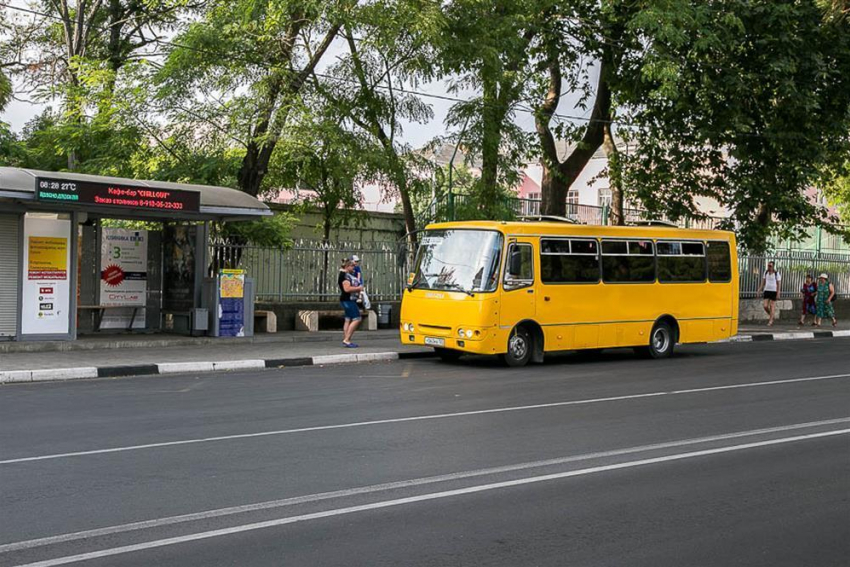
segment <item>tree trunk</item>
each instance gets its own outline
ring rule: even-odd
[[[566,216],[566,200],[569,187],[564,181],[557,171],[549,167],[545,159],[541,159],[541,163],[543,167],[543,175],[541,183],[541,193],[542,197],[540,214],[547,215]]]
[[[399,186],[399,191],[407,236],[408,243],[411,247],[416,245],[416,235],[414,234],[417,228],[409,192],[405,183],[405,186]]]
[[[482,115],[482,164],[478,200],[480,204],[482,215],[486,218],[491,217],[496,210],[498,203],[498,178],[499,154],[502,130],[501,125],[502,118],[498,103],[499,99],[497,95],[498,83],[492,80],[483,80]]]
[[[566,197],[569,187],[573,184],[604,140],[604,127],[611,122],[611,94],[608,76],[612,69],[610,48],[601,60],[595,103],[584,134],[572,153],[561,163],[558,157],[549,123],[557,105],[560,88],[560,68],[556,58],[551,59],[549,67],[550,77],[550,88],[545,100],[538,109],[536,125],[544,156],[542,163],[544,170],[544,181],[541,186],[542,196],[541,213],[547,215],[566,216]]]
[[[549,86],[544,101],[535,114],[535,125],[540,141],[542,153],[540,161],[543,171],[541,186],[541,201],[540,214],[562,215],[564,211],[560,211],[558,203],[565,204],[568,187],[559,177],[559,173],[557,168],[560,164],[555,140],[549,125],[559,102],[561,91],[562,76],[557,52],[550,57],[548,66],[549,74]]]

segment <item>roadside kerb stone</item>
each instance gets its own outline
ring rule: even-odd
[[[158,372],[160,374],[191,372],[207,372],[214,371],[214,362],[171,362],[157,364]]]
[[[6,371],[0,372],[0,384],[7,383],[23,383],[32,381],[32,370],[14,370],[12,371]]]
[[[114,366],[0,371],[0,384],[71,380],[76,379],[126,377],[130,376],[242,370],[251,369],[278,368],[317,365],[330,365],[427,358],[435,357],[437,353],[430,351],[418,351],[400,352],[390,351],[370,353],[351,353],[302,357],[262,359],[246,359],[223,361],[175,362]],[[820,338],[831,338],[850,337],[850,330],[838,330],[834,331],[817,331],[740,335],[717,342],[722,343],[801,340]]]
[[[321,355],[312,357],[313,365],[322,365],[345,364],[355,362],[357,362],[357,354],[350,354]]]
[[[248,359],[246,360],[219,361],[213,362],[213,369],[216,371],[236,370],[251,369],[258,369],[265,368],[265,360],[257,359]]]

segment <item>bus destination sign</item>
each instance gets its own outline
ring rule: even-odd
[[[38,201],[70,204],[71,205],[92,205],[112,207],[125,207],[153,211],[198,212],[200,205],[200,193],[191,191],[144,187],[138,186],[38,177],[36,180],[37,196]]]

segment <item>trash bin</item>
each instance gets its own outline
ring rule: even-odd
[[[392,304],[379,304],[378,307],[377,317],[378,321],[378,328],[383,329],[387,329],[391,328],[392,316]]]

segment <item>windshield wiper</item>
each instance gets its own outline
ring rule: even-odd
[[[450,288],[455,289],[464,293],[474,298],[474,293],[471,291],[464,288],[460,285],[454,282],[447,282],[441,285],[443,285]]]

